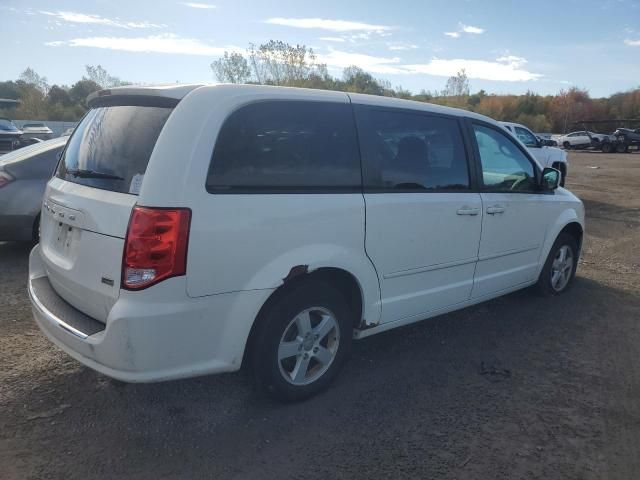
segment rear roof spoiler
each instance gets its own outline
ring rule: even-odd
[[[90,94],[87,98],[87,103],[90,108],[121,105],[136,106],[175,107],[184,96],[193,90],[203,85],[200,84],[191,84],[189,85],[175,85],[155,87],[143,87],[127,86],[101,90]]]

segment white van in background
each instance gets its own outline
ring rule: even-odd
[[[584,230],[584,208],[576,197],[559,186],[559,171],[540,167],[524,146],[497,122],[470,112],[391,98],[327,91],[244,85],[186,85],[169,87],[119,87],[89,96],[90,110],[73,132],[43,199],[40,243],[30,254],[29,291],[36,321],[48,338],[70,355],[95,370],[124,381],[149,382],[238,370],[245,359],[260,386],[280,399],[295,400],[311,396],[330,384],[347,357],[353,340],[468,306],[535,284],[549,296],[565,292],[575,275]]]
[[[561,180],[560,185],[564,186],[568,170],[567,167],[568,166],[567,153],[560,148],[544,145],[542,141],[529,129],[525,126],[521,124],[509,122],[500,122],[500,124],[522,142],[529,150],[542,167],[551,167],[557,169],[561,172]]]

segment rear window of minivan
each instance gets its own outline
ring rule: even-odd
[[[140,186],[157,139],[173,108],[149,106],[123,106],[96,107],[89,111],[75,130],[69,141],[58,167],[56,175],[64,180],[101,189],[130,194],[138,194]]]

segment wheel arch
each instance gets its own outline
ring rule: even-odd
[[[581,224],[577,221],[573,221],[564,226],[564,227],[558,234],[558,236],[564,233],[567,233],[575,238],[578,246],[578,254],[581,250],[583,240],[584,230]]]
[[[362,325],[364,321],[365,305],[365,294],[362,284],[354,274],[342,268],[334,267],[321,267],[310,271],[309,265],[294,265],[288,275],[282,281],[281,285],[272,292],[264,302],[253,320],[245,345],[242,364],[245,364],[249,352],[252,347],[257,326],[269,308],[282,298],[304,283],[312,281],[321,281],[335,287],[337,291],[343,295],[352,315],[354,329]]]
[[[545,262],[553,245],[560,234],[567,233],[575,237],[578,244],[578,258],[581,251],[584,233],[584,224],[581,217],[575,209],[567,209],[561,214],[552,227],[549,228],[540,257],[537,275],[541,272]]]

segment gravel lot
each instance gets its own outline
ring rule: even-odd
[[[47,341],[32,321],[25,285],[29,246],[0,242],[0,479],[175,478],[383,478],[509,479],[530,478],[623,479],[638,478],[640,466],[640,154],[613,155],[571,152],[568,187],[586,202],[588,235],[574,288],[561,298],[543,299],[528,289],[481,305],[357,342],[351,360],[330,391],[305,403],[284,406],[258,396],[243,373],[148,385],[127,385],[114,382],[78,364]]]

